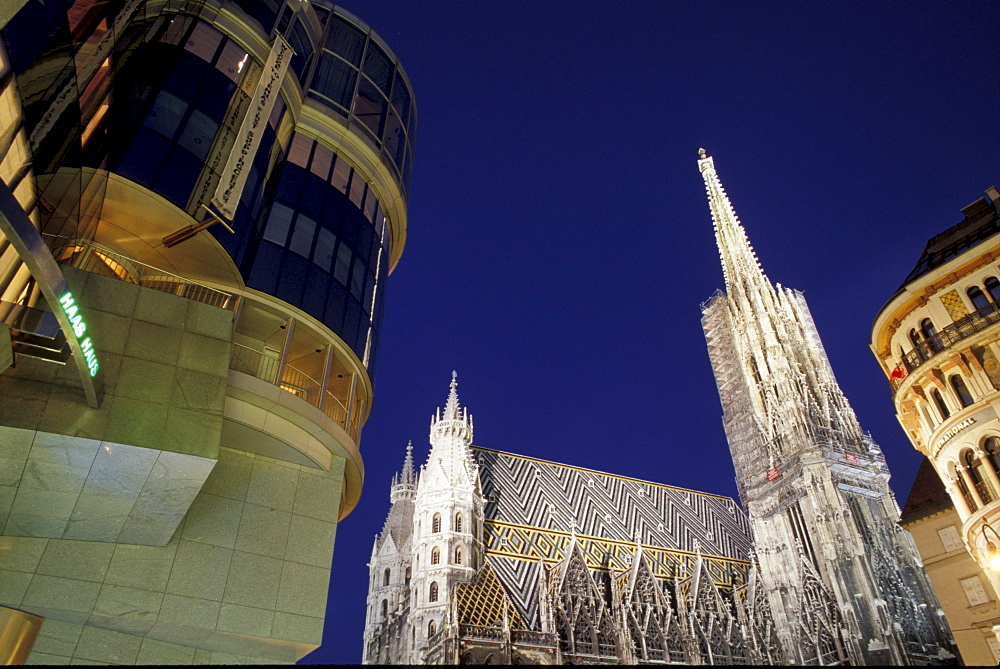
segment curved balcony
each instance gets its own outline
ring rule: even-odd
[[[278,358],[240,343],[233,342],[230,363],[230,369],[242,372],[273,384],[317,407],[344,429],[354,441],[358,442],[359,424],[362,405],[355,402],[355,411],[349,411],[350,399],[346,403],[328,388],[327,384],[316,379],[290,364],[286,364],[282,367]]]
[[[946,326],[938,333],[924,340],[912,350],[902,356],[902,365],[908,376],[933,357],[957,343],[1000,322],[1000,303],[992,302],[986,306]],[[892,387],[894,392],[902,385],[903,379],[891,379]]]

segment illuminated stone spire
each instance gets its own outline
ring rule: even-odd
[[[445,406],[443,420],[456,420],[459,416],[459,402],[457,392],[457,371],[452,371],[452,380],[448,397]]]
[[[439,443],[450,442],[453,437],[467,446],[471,446],[473,435],[473,421],[466,408],[460,407],[459,399],[457,393],[457,372],[453,371],[449,394],[443,412],[440,408],[431,419],[431,430],[432,458],[435,449]]]
[[[952,639],[936,613],[937,604],[909,534],[898,529],[899,511],[888,485],[888,471],[881,451],[863,431],[839,387],[802,293],[768,282],[714,168],[714,161],[701,150],[698,165],[705,182],[727,289],[702,304],[702,322],[723,410],[723,422],[735,468],[739,494],[752,524],[761,577],[771,605],[778,636],[788,655],[802,664],[929,664],[947,657]],[[907,604],[918,598],[929,605],[918,609]]]
[[[409,440],[407,446],[401,478],[401,482],[411,484],[416,482],[416,477],[413,465],[412,450],[412,440]]]
[[[753,249],[715,170],[713,158],[706,156],[705,149],[699,149],[700,157],[698,164],[705,183],[727,289],[730,290],[737,278],[754,283],[768,283]]]

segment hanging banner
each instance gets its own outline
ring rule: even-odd
[[[248,176],[249,170],[280,89],[281,84],[293,52],[290,46],[281,35],[277,34],[246,114],[236,136],[236,140],[223,171],[212,202],[223,217],[232,220]]]
[[[780,473],[778,467],[773,467],[767,470],[767,481],[773,481],[780,477]]]

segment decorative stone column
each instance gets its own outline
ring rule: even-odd
[[[956,469],[961,477],[974,500],[978,508],[982,508],[985,504],[967,468],[962,465],[958,465]]]

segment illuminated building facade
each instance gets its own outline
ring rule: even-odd
[[[953,634],[964,664],[968,666],[983,666],[996,664],[1000,659],[1000,643],[992,629],[1000,620],[1000,606],[994,594],[988,576],[967,550],[961,536],[962,520],[933,465],[924,458],[900,515],[900,525],[912,535],[925,568]]]
[[[1000,590],[1000,533],[1000,420],[997,413],[1000,403],[1000,243],[1000,192],[990,187],[985,196],[962,209],[963,220],[929,240],[916,265],[878,315],[873,326],[871,347],[890,382],[898,419],[915,448],[925,455],[939,478],[954,509],[957,539],[983,569],[978,575],[974,569],[955,577],[976,591],[969,601],[976,601],[975,632],[956,634],[965,656],[967,643],[982,648],[996,644],[993,626],[999,623],[995,610]],[[917,538],[922,551],[935,549],[932,536],[924,546]]]
[[[445,407],[432,417],[427,463],[416,472],[410,447],[401,472],[391,482],[389,517],[373,545],[364,637],[364,664],[790,664],[778,643],[769,605],[752,559],[748,521],[733,499],[473,446],[473,421],[459,402],[454,378]]]
[[[357,505],[363,483],[360,433],[371,409],[385,282],[404,250],[416,112],[410,85],[390,48],[364,22],[326,0],[58,0],[3,3],[0,21],[0,465],[0,605],[45,618],[30,662],[191,663],[298,660],[321,643],[336,525]]]
[[[703,325],[724,413],[723,420],[735,467],[740,496],[751,523],[764,587],[770,597],[779,638],[795,664],[910,665],[953,661],[951,637],[909,534],[898,526],[899,511],[888,484],[889,476],[881,450],[862,429],[837,383],[802,293],[771,283],[764,274],[717,175],[713,160],[702,152],[698,164],[707,189],[726,286],[703,305]]]

